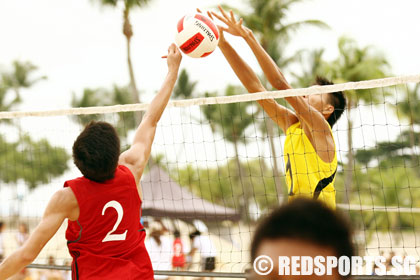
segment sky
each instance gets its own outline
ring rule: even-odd
[[[10,1],[0,0],[0,69],[7,69],[14,60],[29,61],[38,66],[40,76],[46,75],[48,79],[37,84],[29,90],[24,90],[22,94],[25,102],[18,110],[46,110],[62,108],[69,108],[72,94],[80,96],[84,88],[110,87],[114,84],[121,85],[128,85],[128,76],[125,39],[122,34],[122,9],[105,8],[98,5],[98,1],[80,0],[65,1],[61,0],[16,0]],[[334,59],[337,55],[337,39],[344,35],[355,39],[362,46],[373,45],[380,52],[384,53],[390,62],[393,75],[419,74],[420,59],[418,53],[420,45],[418,14],[420,10],[420,1],[412,0],[308,0],[294,6],[288,16],[289,22],[310,19],[320,19],[330,26],[330,30],[322,30],[315,28],[304,28],[293,35],[288,49],[290,54],[299,49],[309,49],[326,48],[326,59]],[[153,0],[146,8],[134,10],[131,15],[134,32],[132,43],[132,56],[137,83],[143,102],[148,102],[159,88],[166,74],[166,61],[160,57],[165,54],[170,43],[174,41],[177,21],[185,14],[194,11],[198,1],[188,0]],[[184,56],[181,68],[186,68],[193,80],[198,81],[197,88],[199,92],[221,90],[229,83],[239,84],[239,81],[229,67],[218,49],[207,58],[195,59]],[[260,74],[258,64],[247,46],[239,37],[226,36],[239,53]],[[67,132],[65,125],[52,133],[67,146],[73,141],[75,133]],[[199,0],[200,8],[204,10],[220,3],[212,0]],[[227,0],[223,2],[236,7],[245,8],[243,1]],[[35,124],[42,133],[49,133],[48,126],[41,124]],[[375,119],[371,116],[356,116],[356,126],[359,119]],[[344,145],[345,139],[344,133],[337,141],[339,145]],[[165,141],[158,137],[158,145],[166,146]],[[222,154],[231,152],[222,150]],[[164,134],[158,131],[158,136]]]
[[[84,0],[65,1],[61,0],[22,0],[4,1],[0,2],[0,68],[8,67],[13,60],[30,61],[39,67],[39,74],[48,76],[48,80],[41,82],[24,95],[26,101],[21,110],[39,110],[69,107],[72,93],[80,95],[85,87],[109,87],[113,84],[123,85],[128,83],[125,42],[122,32],[122,9],[105,8],[98,5],[98,1]],[[391,63],[393,75],[415,74],[419,72],[416,68],[420,62],[418,51],[420,40],[418,33],[418,12],[420,8],[420,1],[410,0],[356,0],[352,1],[336,0],[308,0],[294,6],[289,15],[290,22],[307,19],[318,19],[327,23],[332,29],[304,28],[293,36],[290,47],[290,53],[302,48],[314,49],[322,47],[326,49],[326,58],[335,58],[337,53],[337,37],[344,35],[355,38],[361,46],[372,45],[385,54]],[[166,72],[166,62],[160,58],[174,38],[177,21],[186,13],[194,11],[197,1],[187,0],[170,1],[154,0],[146,8],[133,11],[131,17],[134,30],[132,48],[134,68],[139,89],[149,97],[142,98],[147,102],[159,87]],[[198,81],[198,89],[202,91],[222,89],[226,83],[239,83],[218,49],[212,56],[201,59],[193,59],[185,56],[181,65],[188,70],[193,79]],[[228,37],[240,54],[260,73],[256,61],[247,47],[241,39]],[[200,8],[205,9],[216,5],[221,2],[210,0],[200,0]],[[243,1],[226,0],[225,3],[244,8]]]

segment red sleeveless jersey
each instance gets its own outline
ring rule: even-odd
[[[185,265],[185,257],[183,249],[183,245],[181,240],[180,238],[176,238],[173,243],[173,249],[172,266],[174,267],[178,267],[183,268]]]
[[[127,167],[120,165],[116,170],[114,178],[99,184],[82,176],[65,182],[64,187],[70,187],[75,195],[80,209],[79,219],[75,221],[68,221],[66,236],[69,252],[73,258],[72,269],[72,279],[132,279],[153,280],[153,271],[150,259],[144,244],[145,232],[140,222],[141,210],[141,204],[134,177]]]

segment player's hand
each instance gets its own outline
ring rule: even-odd
[[[231,35],[244,37],[248,35],[252,32],[249,28],[243,26],[243,20],[241,17],[238,22],[235,18],[235,16],[231,10],[230,9],[229,14],[225,12],[223,8],[219,5],[218,7],[220,11],[221,15],[213,12],[210,13],[225,24],[228,26],[226,27],[222,27],[222,30],[227,32],[231,34]]]
[[[220,25],[217,25],[217,27],[219,31],[219,45],[220,45],[226,42],[224,35],[224,30],[225,32],[226,28]],[[208,11],[207,10],[207,14],[209,18],[211,18],[214,22],[213,14]],[[197,12],[202,13],[202,11],[198,8],[197,7]]]
[[[178,71],[182,58],[182,56],[180,52],[174,43],[173,43],[169,46],[168,50],[168,54],[167,56],[163,56],[163,58],[167,58],[168,69],[169,71],[173,70],[174,71]]]

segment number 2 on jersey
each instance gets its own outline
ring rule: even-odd
[[[117,229],[122,220],[124,213],[123,214],[123,209],[120,203],[114,200],[107,202],[102,210],[102,215],[104,215],[106,211],[106,209],[110,207],[115,209],[117,212],[117,216],[118,214],[117,220],[112,230],[108,232],[104,239],[103,238],[102,242],[115,241],[122,241],[126,239],[126,235],[128,230],[121,234],[113,234]]]

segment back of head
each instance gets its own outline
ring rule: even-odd
[[[196,237],[201,235],[201,232],[197,230],[195,230],[195,231],[189,234],[189,238],[192,240]]]
[[[73,146],[73,155],[74,163],[85,177],[96,182],[103,182],[113,178],[117,166],[120,153],[120,141],[118,136],[114,127],[108,123],[104,122],[97,122],[91,121],[84,129],[77,138]]]
[[[344,92],[338,91],[340,92],[335,92],[329,93],[329,103],[334,107],[334,111],[329,117],[327,120],[331,127],[332,128],[335,123],[336,123],[343,113],[346,107],[347,103],[346,99],[343,93]],[[323,77],[316,77],[316,84],[319,85],[333,85],[334,83]]]
[[[285,239],[302,240],[317,245],[333,249],[337,257],[344,256],[353,256],[354,251],[352,241],[352,235],[351,230],[346,220],[337,213],[318,201],[311,199],[296,199],[289,203],[276,209],[268,216],[259,222],[252,241],[251,248],[251,259],[255,260],[259,247],[263,241]]]

